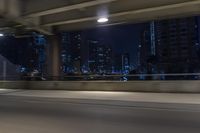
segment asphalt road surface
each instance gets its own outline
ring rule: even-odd
[[[142,105],[133,106],[134,104],[130,106],[121,104],[120,105],[114,104],[112,106],[112,101],[109,101],[109,104],[98,102],[99,103],[91,102],[82,102],[82,100],[78,100],[74,101],[69,99],[47,98],[26,97],[18,96],[8,96],[0,95],[0,133],[200,133],[200,111],[191,109],[176,109],[153,107],[146,107]],[[194,108],[199,105],[195,105]]]

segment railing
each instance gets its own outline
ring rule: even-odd
[[[176,73],[174,74],[140,74],[122,75],[75,75],[57,76],[24,76],[19,79],[22,80],[38,80],[51,81],[55,80],[60,81],[99,81],[132,81],[136,80],[136,81],[140,80],[144,81],[142,80],[200,80],[200,73]]]
[[[51,81],[55,80],[60,81],[99,81],[97,80],[104,81],[122,81],[147,80],[200,80],[200,73],[177,73],[173,74],[139,74],[121,75],[75,75],[57,76],[28,76],[12,75],[4,76],[0,76],[0,80],[4,80],[6,81],[13,80],[32,81],[36,80],[43,81]]]

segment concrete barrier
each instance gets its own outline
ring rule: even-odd
[[[28,86],[29,83],[25,81],[0,81],[0,88],[13,89],[27,89],[29,85]]]
[[[0,87],[2,88],[19,89],[23,89],[44,90],[61,90],[88,91],[120,91],[141,92],[163,92],[168,93],[166,92],[173,93],[199,93],[200,91],[200,81],[133,81],[125,82],[105,81],[55,81],[2,81],[0,83]]]

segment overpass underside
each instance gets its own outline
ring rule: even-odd
[[[57,32],[65,30],[74,30],[94,27],[101,26],[114,25],[126,23],[133,23],[149,21],[154,20],[164,19],[176,17],[188,16],[199,15],[200,11],[200,0],[137,0],[0,0],[0,31],[11,33],[10,32],[26,33],[30,31],[36,31],[40,32],[44,34],[51,35]],[[97,24],[97,19],[102,16],[106,16],[111,20],[107,23],[102,25]]]

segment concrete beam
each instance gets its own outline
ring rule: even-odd
[[[11,22],[16,22],[16,24],[20,24],[25,26],[31,29],[33,29],[44,34],[51,35],[52,35],[51,29],[48,27],[47,27],[39,26],[41,25],[37,22],[32,20],[26,19],[21,17],[22,13],[22,1],[18,0],[0,0],[0,15],[5,19]],[[33,19],[38,19],[36,18],[35,18]]]
[[[142,21],[143,18],[143,21],[151,19],[156,19],[160,17],[170,16],[174,16],[176,15],[178,16],[182,14],[186,14],[188,13],[192,15],[195,14],[199,14],[200,12],[199,8],[200,2],[200,0],[192,0],[194,1],[180,3],[176,4],[162,6],[149,8],[134,10],[116,13],[111,14],[108,16],[112,19],[113,18],[115,18],[117,22],[117,18],[118,19],[121,21],[123,19],[127,21],[126,19],[131,20],[131,18],[134,20]],[[42,25],[45,26],[54,26],[70,24],[77,23],[81,23],[89,21],[95,21],[99,18],[97,16],[94,16],[90,17],[86,17],[69,20],[64,17],[61,17],[60,20],[56,20],[55,22],[50,20],[45,20],[45,23],[42,22]]]
[[[9,18],[6,19],[10,19],[8,20],[13,21],[22,25],[26,27],[27,27],[27,29],[35,30],[43,34],[49,35],[53,35],[52,30],[50,27],[44,27],[32,21],[19,17],[20,18],[16,18],[12,17],[14,18],[9,17]]]
[[[94,1],[85,2],[77,4],[66,6],[64,6],[59,8],[51,9],[39,12],[29,14],[24,17],[38,17],[47,15],[52,14],[63,12],[69,11],[77,9],[85,8],[89,7],[103,4],[113,2],[118,0],[92,0]]]
[[[0,0],[0,15],[3,15],[5,11],[6,5],[6,0]]]

